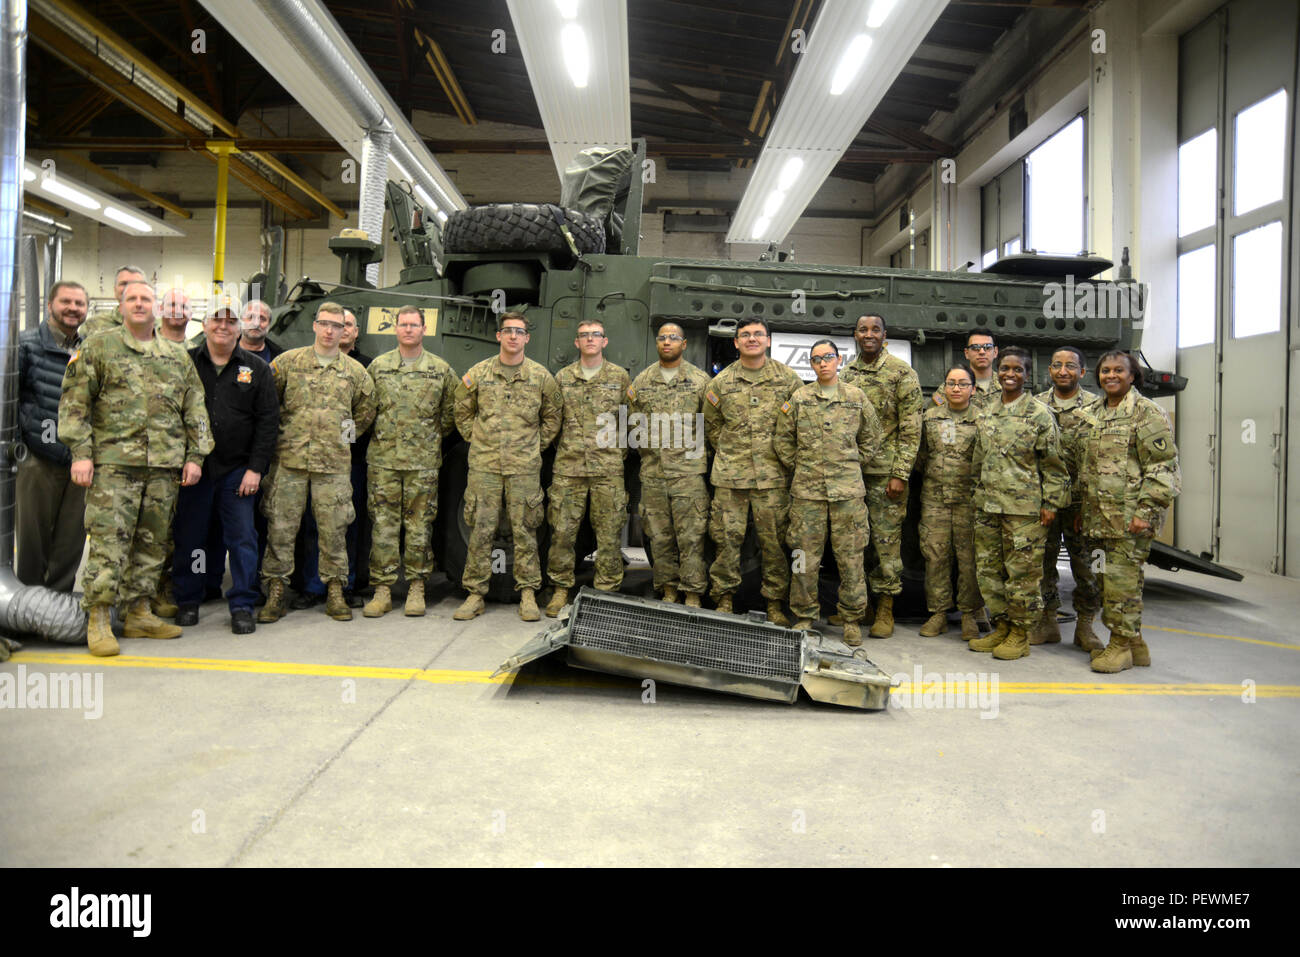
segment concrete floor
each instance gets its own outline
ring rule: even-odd
[[[102,717],[88,720],[82,710],[0,709],[0,864],[13,866],[228,865],[1026,865],[1211,866],[1294,865],[1300,854],[1295,804],[1300,703],[1300,582],[1256,574],[1239,584],[1151,569],[1144,628],[1155,664],[1111,677],[1095,675],[1068,640],[1010,664],[972,654],[953,636],[918,638],[919,619],[900,623],[894,639],[867,642],[872,659],[887,672],[997,673],[996,708],[906,707],[865,714],[802,699],[792,706],[658,685],[655,703],[644,703],[640,682],[577,671],[551,658],[529,665],[515,681],[490,681],[490,671],[538,630],[501,605],[471,623],[450,620],[461,592],[435,586],[428,617],[333,622],[317,606],[243,638],[231,637],[223,603],[204,605],[202,622],[176,641],[127,641],[119,659],[93,659],[83,650],[32,641],[0,671],[102,674]],[[644,590],[648,573],[633,571],[624,590]]]

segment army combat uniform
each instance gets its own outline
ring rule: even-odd
[[[575,547],[579,527],[590,502],[590,522],[597,539],[594,587],[611,592],[620,586],[624,575],[620,536],[628,514],[623,465],[626,451],[608,424],[617,422],[630,382],[627,371],[606,359],[591,378],[585,377],[580,361],[561,369],[555,378],[563,399],[563,418],[553,468],[553,479],[549,492],[548,520],[552,531],[546,572],[556,587],[568,590],[574,586]]]
[[[472,531],[461,584],[470,594],[487,595],[491,574],[491,553],[503,497],[512,529],[516,589],[540,589],[541,571],[535,535],[544,518],[544,493],[540,486],[541,452],[559,435],[564,403],[555,379],[543,365],[525,357],[518,366],[506,366],[495,357],[477,363],[461,379],[456,388],[455,419],[459,432],[470,444],[463,518]]]
[[[984,603],[977,584],[975,557],[972,457],[978,432],[976,411],[971,404],[959,413],[944,405],[928,408],[923,415],[923,435],[917,462],[922,478],[919,532],[921,550],[926,562],[925,587],[928,610],[932,613],[945,612],[953,606],[952,565],[955,556],[958,572],[956,605],[963,614],[976,614]]]
[[[93,336],[106,331],[111,331],[122,328],[125,323],[119,307],[115,305],[112,309],[98,312],[86,320],[78,330],[78,334],[82,342],[86,342]]]
[[[1089,553],[1099,548],[1105,555],[1100,579],[1103,623],[1112,631],[1110,645],[1093,662],[1094,671],[1117,672],[1132,664],[1149,665],[1149,650],[1141,638],[1143,566],[1169,507],[1180,490],[1181,480],[1177,451],[1164,410],[1133,387],[1114,409],[1103,400],[1091,410],[1097,419],[1082,440],[1080,465],[1082,523]],[[1127,530],[1134,516],[1151,524],[1148,532],[1136,536]]]
[[[711,477],[714,488],[709,532],[716,545],[716,557],[710,569],[714,601],[729,599],[741,584],[740,555],[751,509],[761,551],[762,577],[761,594],[771,603],[781,603],[789,591],[789,572],[784,547],[789,508],[788,473],[772,448],[772,435],[780,408],[803,383],[795,372],[777,360],[767,357],[762,367],[752,371],[737,360],[716,376],[705,393],[704,415],[708,442],[716,450]]]
[[[294,568],[294,545],[309,493],[318,531],[320,581],[344,583],[349,575],[345,532],[355,516],[350,476],[352,444],[371,426],[377,412],[373,383],[362,364],[342,353],[326,362],[311,345],[283,352],[271,364],[281,408],[277,454],[263,510],[268,520],[268,541],[262,569],[263,580],[269,585],[278,581],[281,590]]]
[[[795,550],[789,604],[796,617],[814,622],[821,618],[818,597],[819,571],[828,528],[840,578],[838,611],[845,624],[862,622],[868,601],[864,569],[864,552],[870,536],[863,472],[878,454],[882,428],[862,389],[838,381],[831,396],[817,381],[801,386],[780,409],[772,444],[783,466],[792,472],[788,544]]]
[[[703,548],[707,532],[710,497],[705,478],[707,463],[702,411],[709,375],[683,359],[668,379],[658,361],[640,373],[627,391],[631,410],[647,417],[665,414],[670,422],[681,422],[683,442],[679,444],[665,441],[640,449],[641,481],[640,515],[653,552],[653,587],[658,591],[679,588],[688,595],[702,595],[709,584]],[[689,441],[685,431],[689,422]]]
[[[86,497],[85,524],[91,547],[82,579],[84,609],[130,602],[155,594],[170,540],[172,519],[184,464],[200,465],[213,447],[202,382],[184,347],[158,337],[142,343],[124,325],[85,343],[71,356],[64,376],[57,437],[70,449],[72,462],[89,459],[94,463],[93,480]]]
[[[455,371],[442,359],[424,350],[413,362],[406,362],[397,348],[374,359],[366,370],[373,383],[377,411],[368,452],[368,504],[374,529],[369,559],[371,583],[390,587],[396,582],[399,559],[408,583],[423,582],[433,573],[431,526],[437,514],[439,473],[443,439],[454,427]],[[404,554],[400,547],[403,528],[406,534]]]
[[[1096,394],[1080,388],[1071,399],[1061,400],[1052,388],[1036,396],[1053,414],[1058,426],[1062,456],[1071,480],[1071,503],[1057,513],[1057,517],[1047,531],[1044,555],[1042,586],[1044,621],[1055,621],[1055,614],[1060,605],[1057,564],[1062,541],[1066,548],[1075,584],[1072,600],[1072,606],[1081,624],[1092,619],[1099,609],[1099,593],[1082,533],[1075,531],[1075,521],[1079,513],[1082,491],[1079,483],[1080,445],[1095,420],[1095,407],[1101,400]]]
[[[972,472],[975,477],[975,534],[977,577],[981,595],[999,627],[988,637],[971,641],[973,650],[994,650],[999,658],[1013,659],[1029,654],[1027,630],[1041,612],[1042,551],[1047,531],[1040,523],[1040,509],[1060,510],[1069,503],[1069,476],[1061,457],[1056,425],[1051,413],[1027,392],[1010,404],[999,401],[980,414],[977,421],[979,431],[972,458]]]

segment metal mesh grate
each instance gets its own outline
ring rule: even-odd
[[[802,641],[799,633],[781,629],[726,622],[707,616],[655,608],[638,604],[588,598],[575,604],[570,630],[570,645],[614,652],[627,656],[695,666],[747,677],[786,680],[797,684],[802,674]]]

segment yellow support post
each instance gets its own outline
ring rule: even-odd
[[[217,156],[218,174],[215,210],[216,217],[215,228],[213,278],[214,294],[219,291],[224,281],[224,274],[227,216],[229,165],[230,155],[239,151],[232,141],[207,141],[206,148]]]

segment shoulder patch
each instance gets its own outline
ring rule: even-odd
[[[472,390],[474,387],[474,381],[468,373],[463,376],[461,381],[466,388]]]
[[[711,404],[716,407],[719,403],[719,398],[715,392],[711,389],[705,392],[705,399]]]
[[[69,364],[77,361],[80,355],[81,350],[77,348],[72,354],[69,359]]]
[[[252,368],[242,365],[238,367],[237,378],[237,383],[252,383],[253,372]]]
[[[636,388],[632,385],[628,385],[626,392],[627,396],[630,401],[635,401],[636,397]]]
[[[788,400],[780,406],[780,410],[782,413],[789,414],[791,411],[791,404]]]

